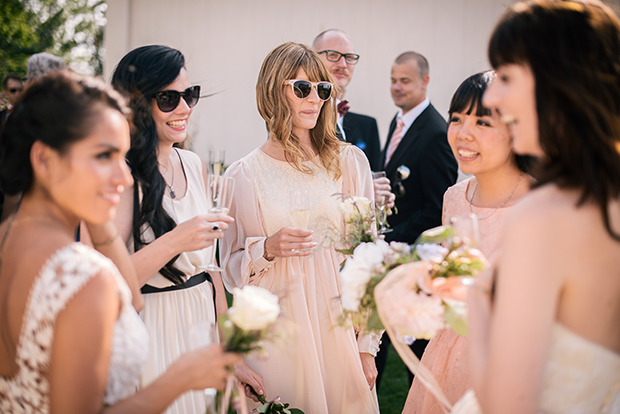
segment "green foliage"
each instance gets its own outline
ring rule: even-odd
[[[72,68],[85,73],[101,74],[103,70],[103,43],[104,13],[107,7],[104,0],[1,0],[0,5],[0,77],[11,71],[25,75],[27,59],[34,53],[46,52],[62,57]]]

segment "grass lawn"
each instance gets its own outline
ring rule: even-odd
[[[378,394],[380,410],[381,414],[400,414],[404,406],[409,389],[408,376],[406,367],[392,346],[388,349],[388,356],[385,369]]]

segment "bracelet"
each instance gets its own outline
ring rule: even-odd
[[[264,251],[263,258],[268,261],[270,262],[274,260],[275,258],[276,257],[269,258],[266,248],[266,238],[263,247],[264,247]]]
[[[115,239],[119,237],[120,234],[118,230],[117,230],[115,234],[113,236],[102,242],[94,242],[93,240],[93,245],[96,247],[107,246],[113,243]]]

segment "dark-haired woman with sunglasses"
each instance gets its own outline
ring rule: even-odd
[[[338,278],[339,266],[344,258],[334,247],[340,240],[342,217],[338,209],[341,195],[373,197],[373,185],[369,164],[363,152],[354,146],[339,141],[336,135],[336,116],[332,78],[318,55],[308,47],[294,43],[285,43],[275,49],[266,57],[258,77],[256,89],[258,109],[266,123],[269,136],[267,141],[244,158],[232,164],[225,174],[235,178],[235,196],[229,213],[236,219],[225,233],[222,247],[225,282],[228,288],[250,285],[259,285],[280,296],[283,314],[297,325],[297,330],[286,338],[285,346],[273,346],[266,357],[248,358],[248,364],[262,375],[270,398],[277,396],[308,413],[378,413],[378,408],[374,386],[376,371],[374,364],[378,338],[362,335],[357,339],[354,330],[336,326],[342,311]],[[294,190],[307,191],[310,216],[306,228],[295,228],[290,212],[289,197]]]
[[[119,209],[117,223],[121,235],[128,245],[144,297],[145,306],[141,313],[150,336],[149,358],[141,382],[145,386],[161,375],[179,356],[193,347],[189,332],[192,327],[204,322],[215,324],[217,314],[225,313],[227,309],[221,277],[218,273],[206,273],[205,269],[210,262],[213,240],[219,238],[232,220],[226,215],[208,213],[211,203],[207,197],[206,164],[192,152],[172,147],[186,139],[189,119],[200,95],[200,86],[191,85],[182,53],[166,46],[144,46],[129,52],[119,63],[113,74],[112,85],[128,95],[134,114],[131,147],[127,155],[135,184],[124,192]],[[184,395],[168,408],[167,414],[205,413],[205,396],[198,391]],[[238,366],[240,379],[253,385],[258,390],[262,389],[262,380],[244,364]]]

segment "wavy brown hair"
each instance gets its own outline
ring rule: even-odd
[[[335,101],[336,93],[332,93],[332,97],[322,106],[316,125],[310,132],[311,141],[318,154],[318,161],[302,147],[299,138],[293,133],[292,116],[285,94],[285,80],[295,79],[299,68],[303,69],[311,82],[327,81],[334,84],[330,73],[314,50],[302,44],[287,42],[277,47],[267,55],[261,67],[256,86],[256,95],[258,111],[266,123],[269,139],[273,139],[281,144],[284,150],[285,159],[296,169],[307,174],[311,174],[312,170],[301,162],[305,159],[311,159],[314,164],[325,169],[337,180],[341,175],[340,160],[340,148],[343,144],[336,135],[336,123],[337,115]]]
[[[535,1],[513,5],[499,21],[491,37],[488,53],[491,64],[496,69],[507,64],[525,65],[531,69],[535,79],[535,94],[540,144],[545,154],[535,175],[538,180],[537,187],[550,183],[580,191],[579,206],[591,201],[599,207],[607,232],[616,240],[620,241],[620,235],[612,230],[609,217],[609,202],[620,195],[620,21],[609,7],[600,2],[588,1]]]

